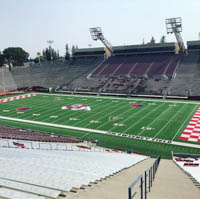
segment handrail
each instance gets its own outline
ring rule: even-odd
[[[131,191],[134,186],[136,185],[139,180],[140,180],[141,185],[143,182],[143,175],[141,175],[129,186],[128,191],[128,193],[129,199],[131,199],[135,196],[136,192],[135,191],[133,195],[132,196],[132,191]],[[142,189],[141,191],[141,195],[143,193]]]
[[[158,168],[160,161],[161,157],[159,155],[151,167],[147,169],[144,173],[145,174],[142,174],[133,182],[131,184],[128,188],[128,199],[133,199],[136,194],[136,192],[133,193],[132,190],[140,180],[139,186],[140,190],[140,198],[143,199],[143,195],[144,197],[144,199],[147,199],[147,187],[150,193],[151,189],[153,180],[154,182],[156,172]]]

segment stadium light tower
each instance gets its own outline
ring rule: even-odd
[[[90,28],[90,32],[92,39],[96,41],[99,40],[100,40],[109,51],[111,54],[112,55],[113,55],[113,51],[112,46],[109,41],[105,38],[102,32],[102,31],[101,27],[97,27],[93,28]]]
[[[179,48],[181,52],[186,52],[185,46],[181,35],[182,29],[182,21],[181,17],[176,17],[178,18],[170,18],[165,20],[166,24],[167,34],[171,34],[169,33],[173,34],[174,32]]]

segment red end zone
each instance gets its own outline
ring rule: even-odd
[[[195,142],[199,142],[200,144],[200,108],[199,108],[191,120],[182,134],[179,139],[182,140]]]

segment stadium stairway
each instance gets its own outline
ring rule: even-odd
[[[66,194],[68,199],[127,199],[128,197],[128,188],[131,183],[142,173],[153,164],[154,160],[149,158],[135,165],[116,174],[111,177],[101,181],[97,182],[97,184],[92,184],[92,186],[83,187],[86,189],[79,189],[74,193],[70,192]],[[136,199],[139,195],[138,193],[134,199]]]
[[[162,159],[158,168],[154,182],[150,193],[148,193],[148,199],[189,199],[187,198],[195,199],[199,199],[200,197],[200,192],[198,188],[194,186],[192,182],[185,173],[182,172],[182,171],[173,161],[169,160],[164,160]]]

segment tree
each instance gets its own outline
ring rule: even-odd
[[[61,58],[60,57],[59,50],[57,50],[57,59]]]
[[[37,57],[31,61],[35,61],[33,62],[38,63],[40,62],[38,61],[43,62],[45,61],[45,57],[43,56],[39,56]]]
[[[166,37],[163,35],[160,40],[160,43],[166,43]]]
[[[68,44],[66,44],[65,48],[66,50],[65,55],[65,59],[68,60],[70,59],[70,56]]]
[[[22,49],[23,48],[17,47],[11,47],[4,49],[3,54],[5,58],[8,62],[8,64],[12,63],[15,67],[16,66],[19,65],[17,66],[23,65],[24,62],[28,61],[29,54]]]
[[[45,48],[47,49],[43,50],[43,55],[45,59],[45,60],[50,61],[51,61],[51,53],[49,48]]]
[[[75,50],[75,46],[73,44],[71,51],[72,56],[74,59]]]
[[[53,48],[49,47],[50,48],[45,48],[47,49],[43,50],[42,55],[43,53],[44,60],[51,61],[59,59],[59,51],[56,52]]]
[[[0,51],[0,67],[3,66],[5,57],[4,56]]]
[[[156,43],[154,37],[152,37],[150,41],[150,44],[155,44]]]

